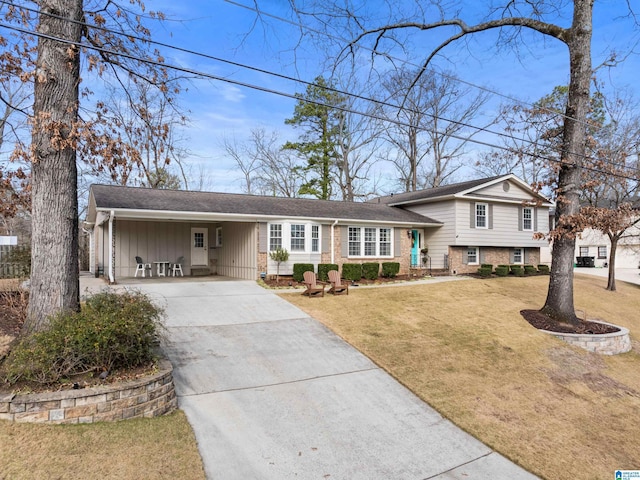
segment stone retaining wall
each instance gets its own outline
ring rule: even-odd
[[[629,352],[632,347],[628,329],[617,325],[613,325],[621,331],[605,334],[577,334],[561,333],[543,330],[543,332],[553,335],[566,342],[595,353],[607,355],[614,355]],[[596,323],[602,323],[610,325],[605,322],[598,322],[591,320]]]
[[[177,409],[177,401],[174,388],[171,363],[163,359],[159,364],[159,372],[151,376],[123,383],[83,389],[78,389],[32,394],[18,394],[0,395],[0,419],[18,422],[45,423],[57,424],[68,423],[90,423],[102,421],[115,421],[133,418],[160,416]]]

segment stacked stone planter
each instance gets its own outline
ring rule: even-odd
[[[114,421],[135,418],[160,416],[176,409],[177,403],[172,374],[172,366],[166,359],[159,362],[159,372],[153,375],[132,381],[83,389],[78,389],[32,394],[11,394],[0,396],[0,419],[18,422],[45,423],[57,424],[68,423],[90,423],[102,421]]]
[[[553,335],[562,340],[568,343],[585,349],[592,352],[605,355],[614,355],[629,352],[632,347],[628,329],[620,326],[609,324],[605,322],[598,322],[591,320],[595,323],[601,323],[614,326],[620,330],[618,332],[603,334],[577,334],[561,333],[543,330],[543,332]]]

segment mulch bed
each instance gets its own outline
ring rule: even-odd
[[[282,287],[290,288],[304,288],[304,284],[301,282],[296,282],[292,276],[288,276],[280,275],[278,283],[276,281],[275,276],[270,276],[263,280],[266,285],[270,288],[284,288]],[[405,282],[420,279],[424,277],[412,277],[408,275],[397,275],[396,277],[390,278],[380,277],[375,280],[361,279],[354,284],[356,285],[375,285],[379,284]],[[349,281],[343,280],[345,282],[350,284]]]
[[[575,325],[559,322],[537,310],[522,310],[520,313],[532,326],[538,329],[560,333],[587,334],[604,334],[618,332],[618,328],[608,325],[589,321],[585,321],[578,319],[579,323]]]

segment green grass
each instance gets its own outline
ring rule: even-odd
[[[600,356],[571,346],[531,327],[518,313],[523,309],[538,309],[544,304],[549,276],[524,278],[496,278],[390,288],[352,289],[349,296],[331,297],[312,301],[295,294],[281,294],[285,298],[328,326],[368,356],[446,417],[488,445],[535,474],[548,479],[611,479],[615,469],[640,469],[640,345],[634,340],[632,352],[612,357]],[[577,277],[575,281],[575,305],[592,319],[597,318],[629,328],[633,340],[640,330],[640,288],[620,283],[618,292],[605,291],[606,279]]]

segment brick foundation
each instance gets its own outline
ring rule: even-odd
[[[476,273],[481,263],[492,264],[494,268],[499,264],[511,264],[511,254],[512,248],[502,247],[480,247],[480,258],[478,264],[466,264],[467,247],[449,247],[449,272],[453,274],[461,274]],[[537,266],[540,262],[540,248],[526,248],[526,254],[527,260],[526,264]]]

